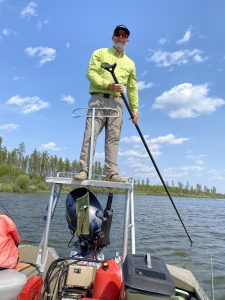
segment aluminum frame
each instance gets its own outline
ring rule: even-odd
[[[135,231],[134,208],[134,181],[132,178],[128,179],[128,182],[123,183],[100,180],[89,180],[89,179],[81,181],[71,178],[72,173],[68,173],[68,177],[65,173],[59,173],[57,177],[47,177],[45,182],[51,184],[51,189],[48,204],[48,208],[46,220],[46,224],[43,232],[41,241],[39,245],[39,249],[36,261],[36,263],[40,269],[41,272],[44,272],[48,254],[48,249],[49,235],[51,223],[59,199],[61,194],[61,190],[63,185],[67,185],[93,187],[102,187],[118,189],[126,189],[125,200],[125,205],[124,224],[123,233],[122,256],[122,264],[126,257],[128,249],[129,230],[131,234],[131,253],[135,254],[136,250],[135,239]],[[64,174],[64,176],[60,178],[60,174]]]
[[[90,150],[89,165],[89,175],[87,180],[76,180],[72,177],[75,174],[67,172],[59,172],[56,177],[47,177],[45,182],[51,184],[51,190],[48,204],[47,209],[47,216],[43,217],[46,223],[39,246],[38,254],[37,256],[36,263],[39,267],[41,272],[44,272],[47,258],[48,256],[48,249],[49,235],[51,223],[58,201],[60,197],[61,191],[63,184],[66,185],[85,186],[90,187],[103,187],[117,189],[126,189],[125,207],[124,224],[123,234],[122,257],[122,264],[126,257],[128,248],[129,230],[131,234],[131,253],[135,254],[136,249],[135,240],[135,231],[134,208],[134,180],[131,178],[126,180],[128,182],[113,182],[104,180],[104,176],[100,176],[100,180],[92,180],[92,170],[94,135],[94,121],[96,117],[96,110],[101,108],[78,108],[71,113],[74,118],[85,117],[82,115],[76,115],[76,112],[82,110],[92,110],[92,114],[90,115],[87,114],[86,117],[92,117],[91,136]],[[116,112],[115,116],[111,116],[106,114],[104,117],[114,117],[118,116],[118,112],[116,109],[102,108],[100,109],[107,110],[112,110]]]

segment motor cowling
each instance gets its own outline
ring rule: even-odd
[[[71,230],[73,234],[76,233],[80,240],[84,240],[90,244],[94,244],[96,238],[101,231],[102,222],[102,218],[97,215],[103,214],[103,210],[101,205],[98,200],[92,192],[86,188],[77,188],[72,191],[67,195],[66,202],[66,218],[68,225],[69,229]],[[88,228],[82,228],[87,224],[79,224],[79,222],[82,222],[82,218],[88,220]],[[84,203],[79,206],[78,203],[81,198]],[[82,210],[84,210],[87,209],[87,211],[83,213]],[[87,200],[85,205],[85,196]],[[78,228],[79,225],[81,228]]]

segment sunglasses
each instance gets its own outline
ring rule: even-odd
[[[125,32],[120,32],[118,31],[114,33],[114,36],[122,38],[128,38],[128,34]]]

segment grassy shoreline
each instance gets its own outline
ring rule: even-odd
[[[49,194],[50,192],[50,184],[44,182],[39,180],[39,182],[37,183],[32,182],[32,184],[23,178],[23,180],[18,181],[14,183],[8,183],[4,182],[4,183],[0,182],[0,193],[16,193]],[[225,195],[217,193],[216,194],[200,192],[201,193],[186,191],[188,190],[177,190],[177,188],[168,187],[170,193],[172,197],[198,198],[206,198],[225,199]],[[135,185],[134,190],[135,195],[142,195],[163,196],[167,196],[167,194],[163,187],[164,186],[151,186]],[[107,194],[109,191],[115,194],[122,194],[126,192],[121,189],[114,189],[98,187],[92,187],[90,188],[93,192],[98,193]],[[68,193],[79,186],[67,186],[63,185],[62,193]]]

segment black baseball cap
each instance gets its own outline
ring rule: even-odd
[[[114,28],[114,33],[118,31],[119,30],[123,30],[127,33],[128,37],[130,35],[130,31],[128,29],[125,25],[117,25],[115,29]]]

